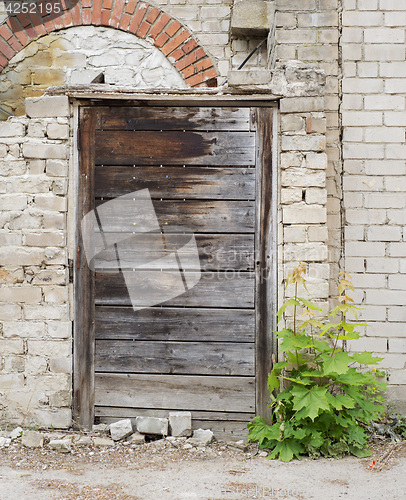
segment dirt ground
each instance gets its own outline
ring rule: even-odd
[[[163,439],[143,445],[120,444],[110,448],[97,448],[93,447],[75,448],[72,453],[66,454],[46,449],[27,449],[17,444],[0,450],[0,500],[50,500],[54,499],[73,500],[171,500],[194,499],[204,500],[251,499],[288,499],[306,500],[311,499],[406,500],[406,442],[392,446],[386,442],[372,444],[373,456],[367,459],[348,457],[342,459],[296,460],[289,463],[276,462],[259,455],[254,444],[244,451],[232,447],[223,442],[217,442],[206,447],[178,448]]]

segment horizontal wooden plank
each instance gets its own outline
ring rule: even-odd
[[[187,168],[179,167],[155,167],[113,166],[97,166],[95,174],[95,196],[112,198],[143,189],[148,189],[152,198],[179,199],[220,199],[251,200],[255,199],[255,168],[229,168],[188,166]]]
[[[130,307],[97,307],[95,309],[95,333],[96,339],[150,340],[193,341],[228,342],[253,342],[255,338],[255,317],[254,310],[186,308],[169,308],[165,307],[147,308],[135,311]]]
[[[255,164],[255,132],[241,132],[157,131],[96,131],[96,165],[181,165],[185,164],[194,165],[209,165],[216,166],[239,165],[251,166]]]
[[[102,406],[109,406],[143,408],[173,408],[179,410],[201,410],[233,412],[255,412],[255,378],[249,377],[185,376],[181,375],[109,374],[95,373],[95,405]]]
[[[248,131],[250,122],[250,108],[243,108],[229,107],[225,108],[213,107],[127,107],[105,107],[99,108],[99,118],[97,128],[104,130],[221,130],[231,130]]]
[[[254,270],[254,235],[248,234],[232,234],[216,235],[196,234],[195,239],[199,254],[200,268],[205,271],[222,270]],[[163,252],[159,250],[159,245],[162,245],[162,235],[155,235],[151,233],[141,233],[119,243],[119,256],[121,269],[132,269],[147,264],[152,269],[160,269],[161,265],[157,260],[164,257]],[[98,271],[117,269],[117,249],[113,246],[97,254],[94,266]],[[180,250],[179,239],[169,234],[164,240],[166,254]],[[187,248],[183,247],[182,254],[187,261],[192,259],[192,253],[196,249],[189,245]]]
[[[122,418],[129,418],[134,419],[138,416],[149,416],[157,418],[169,418],[169,412],[176,411],[175,408],[164,409],[144,408],[134,408],[102,406],[95,406],[95,416],[98,417],[115,418],[116,420]],[[204,411],[191,411],[193,421],[194,420],[199,420],[200,422],[213,421],[225,421],[246,422],[254,416],[254,412],[249,413],[237,412],[226,412]],[[206,424],[204,424],[206,429]]]
[[[211,201],[189,200],[184,201],[158,200],[153,200],[153,206],[161,227],[170,226],[185,226],[195,233],[253,233],[255,229],[255,201]],[[113,211],[102,215],[103,231],[108,232],[130,232],[134,229],[132,221],[136,220],[138,225],[143,225],[147,227],[151,216],[149,212],[142,217],[138,214],[134,215],[134,206],[128,202],[120,204],[120,218]],[[101,205],[105,200],[96,200],[96,206]]]
[[[219,308],[227,307],[238,308],[254,308],[254,300],[255,278],[253,273],[237,272],[226,273],[220,272],[206,272],[201,274],[201,279],[193,288],[165,302],[166,306],[210,307]],[[155,300],[165,290],[177,289],[179,281],[179,273],[171,272],[159,272],[134,270],[130,277],[136,288],[130,298],[124,278],[122,274],[97,273],[95,281],[95,305],[114,305],[140,307],[147,307],[157,304]]]
[[[227,420],[204,420],[192,419],[192,431],[202,428],[212,430],[213,433],[216,440],[236,441],[242,439],[246,440],[248,432],[247,425],[251,418],[250,419],[246,413],[247,417],[245,421],[235,421],[231,419]],[[120,417],[115,416],[111,417],[101,415],[100,417],[97,417],[97,422],[100,423],[110,424],[116,422]],[[136,420],[135,417],[130,419],[134,428],[136,428]],[[151,416],[147,411],[146,416]],[[125,414],[123,418],[129,418]]]
[[[255,372],[254,361],[254,343],[192,342],[152,341],[102,340],[97,340],[95,348],[95,372],[141,373],[207,375],[253,376]]]

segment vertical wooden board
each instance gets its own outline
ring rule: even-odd
[[[94,187],[94,139],[96,119],[96,110],[92,108],[80,108],[79,131],[79,182],[77,220],[78,236],[74,283],[75,297],[74,366],[73,417],[75,423],[82,429],[91,429],[94,421],[94,276],[87,265],[84,251],[83,238],[88,236],[81,233],[81,222],[84,215],[94,208],[94,199],[93,195]]]
[[[271,288],[277,285],[271,282],[272,276],[270,271],[271,255],[274,250],[273,245],[273,236],[271,229],[272,183],[272,124],[273,108],[253,108],[253,120],[256,126],[257,134],[257,206],[256,229],[256,260],[258,264],[256,272],[256,349],[256,414],[267,419],[270,415],[269,405],[270,401],[269,392],[267,386],[268,375],[272,366],[272,327],[271,316],[276,313],[271,308]]]

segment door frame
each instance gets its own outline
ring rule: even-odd
[[[259,168],[256,177],[255,271],[256,275],[255,306],[256,315],[255,368],[256,405],[255,414],[267,419],[270,415],[269,406],[270,400],[267,384],[268,375],[272,366],[272,355],[277,356],[277,340],[273,333],[276,329],[278,256],[277,249],[278,200],[277,167],[278,122],[277,101],[274,96],[261,95],[256,97],[240,95],[224,96],[205,95],[199,96],[179,93],[178,95],[163,96],[148,94],[132,94],[131,99],[127,99],[102,96],[98,99],[89,100],[88,96],[76,95],[78,108],[77,119],[77,139],[78,159],[76,163],[76,218],[74,278],[73,402],[73,422],[75,427],[83,430],[92,429],[94,421],[94,355],[95,343],[93,298],[94,294],[94,283],[91,271],[86,263],[81,235],[81,221],[84,214],[94,209],[94,196],[88,196],[94,189],[93,167],[95,154],[96,109],[102,106],[108,106],[191,107],[247,107],[256,108],[252,119],[251,128],[256,131],[256,157]]]

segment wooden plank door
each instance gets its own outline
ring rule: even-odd
[[[266,407],[266,379],[270,364],[269,289],[271,178],[271,108],[231,107],[119,107],[82,108],[80,122],[80,163],[78,225],[83,230],[83,217],[94,212],[99,227],[114,235],[135,218],[131,203],[122,204],[119,211],[109,209],[108,201],[130,198],[143,190],[148,192],[159,227],[156,242],[147,233],[139,233],[118,245],[106,243],[97,257],[97,266],[90,269],[85,257],[84,233],[79,236],[76,284],[75,393],[75,417],[82,426],[89,427],[95,419],[107,422],[125,417],[134,418],[139,415],[166,416],[170,410],[191,410],[195,427],[211,427],[217,434],[239,432],[255,414],[263,413]],[[136,300],[128,287],[127,276],[133,273],[136,286],[144,287],[142,274],[137,274],[139,261],[152,272],[154,291],[170,291],[175,285],[173,276],[165,273],[154,263],[161,234],[172,226],[189,228],[197,247],[200,278],[197,283],[165,301],[151,304],[150,293],[138,293]],[[188,279],[188,269],[182,269],[184,282]]]

